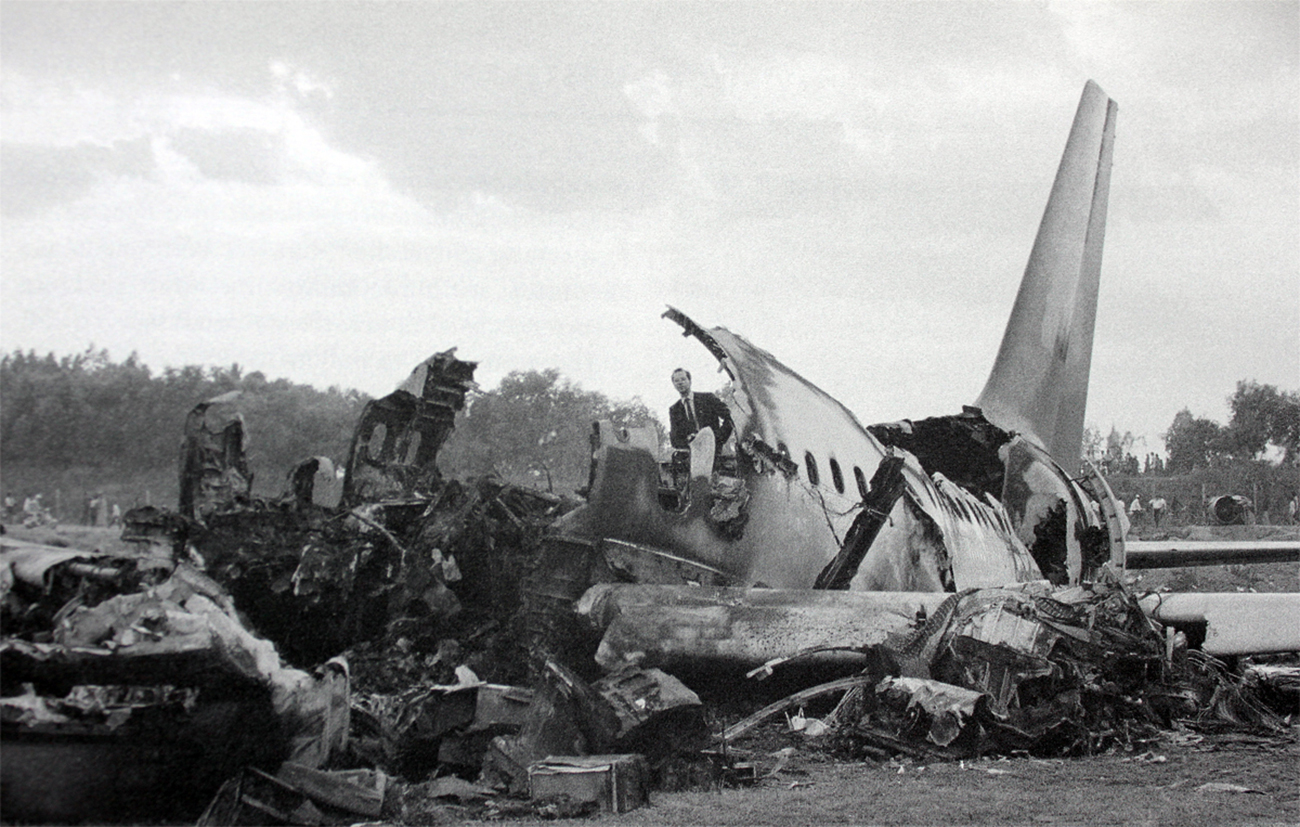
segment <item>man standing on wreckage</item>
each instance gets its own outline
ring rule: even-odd
[[[729,409],[716,395],[705,392],[693,392],[691,388],[692,379],[689,371],[679,367],[671,375],[672,383],[682,398],[669,407],[670,433],[670,443],[673,450],[673,472],[675,482],[679,482],[679,488],[689,474],[690,447],[699,432],[706,428],[712,429],[715,447],[714,455],[720,452],[735,429]]]

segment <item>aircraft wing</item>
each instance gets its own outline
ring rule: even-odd
[[[1148,616],[1166,625],[1181,628],[1203,627],[1205,636],[1202,648],[1206,653],[1217,656],[1229,656],[1300,651],[1300,593],[1202,593],[1185,592],[1164,594],[1154,593],[1142,597],[1139,602]]]
[[[1126,569],[1144,569],[1226,564],[1300,562],[1300,541],[1201,541],[1169,540],[1165,541],[1126,541],[1124,547]]]
[[[1271,593],[1236,592],[1218,593],[1150,593],[1141,599],[1141,605],[1150,617],[1168,626],[1205,632],[1203,650],[1211,655],[1226,656],[1300,651],[1300,592]],[[1300,541],[1204,541],[1167,540],[1163,541],[1127,541],[1124,545],[1125,566],[1129,569],[1145,569],[1223,565],[1300,562]]]

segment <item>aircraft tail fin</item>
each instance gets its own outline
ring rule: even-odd
[[[1039,441],[1068,473],[1078,472],[1090,369],[1117,106],[1094,81],[1087,81],[994,367],[977,402],[989,422]]]

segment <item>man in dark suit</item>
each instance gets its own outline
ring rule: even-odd
[[[720,450],[735,428],[729,411],[725,404],[714,395],[706,392],[695,393],[691,391],[691,374],[683,368],[677,368],[672,375],[672,383],[682,397],[669,408],[671,446],[678,450],[687,450],[696,433],[703,428],[711,427],[714,431],[716,450]]]

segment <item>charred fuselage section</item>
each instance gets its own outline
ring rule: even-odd
[[[911,453],[928,473],[940,473],[956,484],[980,496],[1001,497],[1005,475],[1005,466],[999,458],[999,450],[1011,440],[1012,435],[988,422],[978,408],[966,407],[961,414],[872,425],[867,426],[867,431],[884,445]]]

